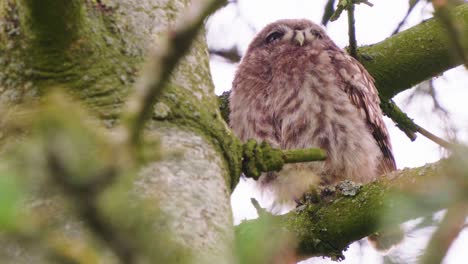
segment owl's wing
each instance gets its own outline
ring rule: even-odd
[[[341,54],[331,59],[333,59],[339,73],[345,85],[343,86],[351,101],[359,110],[361,114],[366,121],[371,132],[383,154],[383,159],[380,164],[379,172],[384,173],[392,171],[396,169],[396,164],[393,156],[392,149],[388,132],[382,117],[382,112],[380,108],[380,101],[377,90],[374,84],[374,79],[360,63],[352,57],[346,54]]]

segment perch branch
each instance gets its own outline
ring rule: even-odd
[[[447,180],[450,175],[446,175],[447,161],[440,161],[433,164],[418,168],[401,170],[382,177],[378,181],[361,186],[357,185],[344,188],[330,188],[323,190],[317,203],[308,202],[296,210],[284,215],[273,216],[281,223],[280,227],[286,228],[295,235],[299,243],[297,250],[298,254],[305,256],[327,256],[336,259],[342,258],[342,252],[353,242],[372,234],[381,229],[391,228],[405,221],[430,214],[451,205],[459,194],[467,191],[456,187],[459,186],[467,186]],[[241,223],[236,229],[241,230],[250,226],[258,220],[249,220]],[[355,189],[351,193],[350,188]]]

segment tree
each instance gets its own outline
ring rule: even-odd
[[[388,187],[414,182],[415,187],[426,183],[422,176],[433,177],[440,186],[437,192],[398,191],[413,198],[442,197],[449,191],[441,184],[449,169],[459,184],[460,196],[428,202],[422,211],[402,212],[385,224],[390,225],[449,206],[459,206],[466,197],[466,181],[459,157],[430,167],[401,172],[395,177],[362,187],[354,186],[331,194],[335,202],[328,200],[313,201],[305,208],[280,217],[264,216],[270,220],[245,223],[234,230],[228,196],[238,182],[242,167],[246,174],[272,169],[282,164],[284,153],[264,146],[241,145],[223,121],[210,77],[206,44],[198,32],[205,17],[225,3],[221,1],[156,0],[132,1],[75,0],[61,1],[6,0],[0,3],[0,60],[3,67],[0,71],[1,143],[0,196],[1,257],[7,263],[160,263],[231,263],[248,258],[248,252],[233,250],[235,241],[244,245],[243,235],[262,229],[253,225],[268,223],[264,230],[279,225],[298,237],[300,253],[339,257],[348,243],[377,231],[380,212],[392,207],[386,201]],[[376,79],[384,99],[427,78],[464,62],[461,58],[452,59],[450,45],[458,42],[466,51],[467,41],[452,38],[449,30],[434,19],[376,45],[357,49],[357,55]],[[463,34],[468,30],[468,4],[461,4],[447,14],[445,5],[440,11],[463,24]],[[413,51],[416,56],[389,61],[393,48]],[[352,214],[356,199],[367,206],[362,215]],[[335,205],[343,208],[342,222],[333,222]],[[415,37],[431,39],[423,49],[414,44]],[[275,153],[275,163],[257,153]],[[371,225],[352,226],[364,219]],[[399,82],[391,85],[396,76]],[[418,65],[429,66],[421,70]]]

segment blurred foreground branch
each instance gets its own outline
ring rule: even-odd
[[[464,225],[466,218],[468,214],[468,204],[464,203],[459,203],[452,206],[448,209],[446,214],[437,231],[433,235],[425,252],[421,259],[420,263],[431,264],[442,263],[442,261],[446,255],[450,247],[458,236],[460,232],[464,229]]]
[[[468,49],[464,45],[463,40],[468,38],[467,34],[461,30],[461,24],[457,22],[452,15],[452,11],[456,5],[459,5],[458,1],[452,0],[434,0],[432,1],[435,11],[435,15],[442,23],[445,27],[448,36],[451,40],[450,44],[454,54],[458,58],[462,60],[466,68],[468,68]]]

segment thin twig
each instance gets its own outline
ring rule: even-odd
[[[444,148],[449,149],[453,149],[455,145],[455,144],[449,142],[433,134],[422,127],[416,124],[414,125],[418,128],[417,129],[416,131],[430,140]]]
[[[257,213],[259,217],[267,215],[271,215],[271,213],[270,213],[265,209],[261,207],[259,203],[255,198],[251,198],[251,202],[254,207],[255,208]]]
[[[232,63],[238,63],[241,59],[242,56],[236,47],[232,47],[231,49],[209,49],[209,51],[210,55],[214,55],[219,56],[227,60]]]
[[[410,118],[391,100],[382,100],[381,107],[385,115],[392,119],[392,121],[396,123],[397,127],[401,130],[413,141],[417,138],[416,137],[415,131],[421,134],[435,143],[447,149],[453,149],[454,144],[447,141],[433,134],[427,130],[417,124]]]
[[[348,16],[348,25],[349,45],[349,54],[353,57],[357,59],[357,45],[356,34],[355,23],[354,8],[354,4],[350,4],[347,10]]]
[[[334,6],[335,0],[328,0],[326,5],[325,6],[324,10],[324,14],[323,14],[321,23],[325,26],[327,26],[327,25],[330,20],[332,16],[335,12],[335,10]]]
[[[193,2],[189,8],[182,14],[180,19],[173,30],[170,30],[162,39],[159,49],[154,51],[142,76],[137,83],[135,92],[130,98],[127,103],[127,107],[124,113],[124,120],[126,127],[126,140],[130,146],[138,146],[145,122],[151,118],[152,108],[157,99],[161,94],[172,73],[180,60],[188,51],[195,39],[206,17],[225,4],[227,1],[213,0],[201,0]]]
[[[418,0],[413,0],[415,1],[410,1],[410,5],[405,16],[404,17],[400,22],[397,27],[392,33],[392,36],[398,33],[401,29],[401,28],[406,22],[409,16],[418,2],[420,1]]]
[[[425,264],[431,264],[442,263],[443,258],[445,257],[450,247],[463,229],[468,211],[468,203],[461,202],[452,206],[448,209],[446,214],[439,227],[433,235],[425,251],[425,253],[422,257],[420,263]]]

